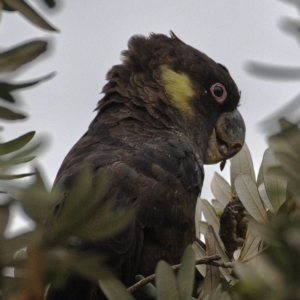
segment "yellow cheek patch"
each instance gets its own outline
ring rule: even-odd
[[[195,94],[192,83],[187,75],[183,73],[177,73],[164,64],[161,68],[162,72],[162,80],[164,84],[166,92],[171,96],[171,103],[181,111],[189,114],[193,114],[193,110],[191,106],[191,100]]]

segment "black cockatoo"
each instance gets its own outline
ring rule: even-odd
[[[243,146],[245,135],[245,126],[242,118],[237,109],[240,99],[240,93],[227,68],[182,41],[172,31],[170,37],[162,34],[152,34],[148,37],[137,35],[132,37],[128,43],[128,50],[122,52],[122,64],[113,66],[107,75],[108,82],[103,88],[104,97],[98,103],[96,116],[85,133],[68,153],[59,170],[55,183],[67,190],[72,188],[72,179],[87,163],[95,174],[100,170],[107,169],[112,175],[105,195],[105,199],[114,199],[119,207],[136,207],[136,215],[130,226],[117,236],[97,244],[98,250],[107,254],[108,262],[119,275],[121,280],[128,286],[135,283],[134,276],[140,274],[146,276],[153,273],[157,263],[161,258],[172,264],[178,264],[185,248],[195,240],[195,228],[194,219],[197,197],[201,192],[204,176],[203,164],[215,163],[226,160],[236,154]],[[70,279],[69,284],[59,291],[52,291],[53,295],[51,299],[93,299],[87,286],[82,285],[79,297],[68,297],[68,290],[81,285],[74,279]],[[64,210],[64,199],[62,199],[58,210]]]

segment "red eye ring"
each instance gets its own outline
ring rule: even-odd
[[[211,92],[213,97],[214,97],[217,102],[222,103],[223,103],[227,96],[227,92],[225,86],[220,83],[216,83],[212,85],[210,89]]]

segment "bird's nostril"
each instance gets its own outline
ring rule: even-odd
[[[226,155],[228,151],[228,149],[226,145],[224,144],[223,144],[219,146],[219,151],[221,155]]]

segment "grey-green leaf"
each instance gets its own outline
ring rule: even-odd
[[[140,288],[146,295],[149,299],[150,300],[155,300],[157,299],[156,288],[153,284],[149,283]],[[138,281],[140,281],[146,278],[141,275],[138,275],[134,278]]]
[[[253,218],[257,221],[261,223],[266,223],[267,221],[267,215],[260,198],[256,184],[253,178],[252,178],[247,174],[241,174],[236,177],[235,183],[236,191],[241,201],[246,209]]]
[[[132,295],[128,292],[125,286],[119,280],[114,277],[109,277],[107,278],[101,278],[101,280],[99,280],[99,285],[101,289],[109,300],[135,300]]]
[[[21,66],[33,60],[41,54],[46,51],[47,45],[47,41],[37,40],[35,41],[31,41],[16,47],[0,54],[0,73],[9,72],[14,71]]]
[[[155,280],[157,291],[157,299],[160,300],[181,300],[178,288],[176,279],[173,271],[168,263],[164,261],[161,261],[157,264],[155,274],[156,275]]]
[[[26,115],[19,113],[13,111],[5,107],[0,106],[0,119],[11,120],[18,120],[26,118]]]
[[[263,184],[262,182],[258,188],[259,194],[263,202],[267,209],[269,209],[272,213],[276,213],[275,212],[274,208],[266,192],[265,186],[264,182]]]
[[[55,74],[54,72],[38,79],[27,82],[21,83],[13,83],[0,82],[0,98],[1,98],[6,101],[12,103],[16,102],[11,94],[11,92],[12,92],[16,90],[25,88],[30,87],[37,84],[41,82],[52,78]]]
[[[27,157],[22,157],[14,159],[12,159],[4,161],[0,160],[0,167],[2,170],[6,170],[13,166],[31,161],[36,157],[34,156],[29,156]]]
[[[189,299],[192,294],[194,284],[195,268],[195,253],[192,247],[193,246],[188,246],[185,250],[180,267],[177,274],[177,282],[179,290],[181,300],[185,299]]]
[[[215,171],[211,184],[211,189],[213,194],[218,201],[225,207],[231,199],[231,188],[227,181],[220,175],[216,172]]]
[[[22,148],[31,141],[35,134],[35,131],[31,131],[15,139],[5,143],[0,143],[0,155],[5,155],[18,150]]]
[[[271,148],[267,148],[265,152],[263,158],[263,178],[266,192],[274,210],[277,212],[279,208],[284,202],[286,199],[287,180],[282,179],[281,177],[277,177],[271,174],[270,175],[269,169],[273,167],[278,167],[279,163],[274,154],[273,150]]]
[[[54,31],[58,31],[52,26],[43,18],[30,6],[24,1],[22,0],[3,0],[5,4],[11,8],[11,9],[19,11],[22,15],[36,25],[44,29]]]
[[[28,173],[16,174],[11,175],[1,174],[0,176],[0,180],[9,180],[18,179],[31,176],[36,174],[33,171],[32,173]]]
[[[203,199],[202,200],[202,210],[205,218],[209,225],[212,225],[217,232],[219,232],[220,227],[219,218],[211,205],[207,200]]]
[[[232,158],[230,159],[231,165],[230,170],[231,184],[231,188],[234,193],[235,187],[235,181],[236,177],[240,174],[247,174],[252,178],[255,180],[255,176],[252,158],[250,152],[246,143],[245,143],[241,151]]]

